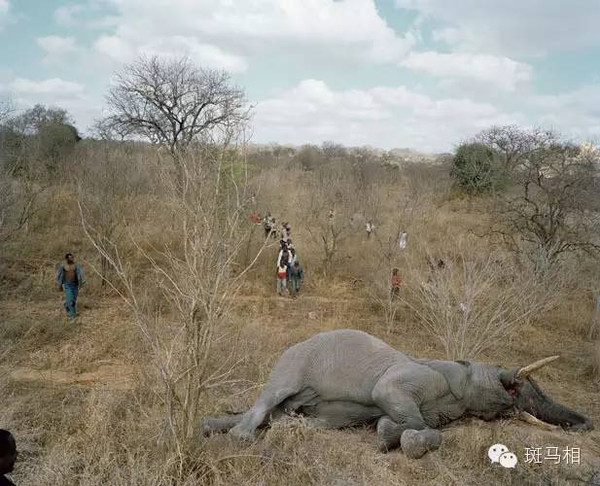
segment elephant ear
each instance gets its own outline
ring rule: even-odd
[[[466,361],[452,362],[454,361],[444,361],[432,360],[427,362],[427,366],[428,366],[435,371],[443,375],[448,385],[453,396],[458,400],[463,400],[464,395],[469,373],[469,369],[470,363]]]

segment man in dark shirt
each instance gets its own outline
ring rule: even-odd
[[[81,265],[75,264],[73,255],[70,253],[65,254],[65,264],[59,265],[57,275],[57,283],[62,291],[64,288],[65,296],[65,301],[64,305],[72,320],[73,321],[77,315],[77,308],[76,306],[79,288],[85,283],[83,279],[83,270]]]
[[[0,428],[0,486],[15,486],[13,482],[4,476],[6,474],[12,472],[18,455],[15,440],[11,433]]]

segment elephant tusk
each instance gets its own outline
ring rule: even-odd
[[[554,361],[560,357],[556,355],[539,360],[527,366],[520,368],[516,375],[516,378],[525,378],[534,371]]]
[[[539,426],[547,430],[555,430],[560,429],[560,427],[543,421],[539,419],[525,411],[522,411],[516,416],[521,420],[530,424]]]

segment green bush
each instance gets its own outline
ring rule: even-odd
[[[502,186],[506,178],[505,177],[504,171],[499,163],[497,155],[493,149],[481,143],[464,143],[459,146],[453,159],[451,175],[462,188],[468,192],[476,194],[498,189]]]

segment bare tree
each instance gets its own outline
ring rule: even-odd
[[[148,164],[145,158],[143,167],[134,152],[136,147],[128,144],[118,144],[102,142],[89,142],[77,155],[73,168],[69,174],[77,188],[78,198],[85,221],[94,228],[96,236],[102,245],[118,244],[124,229],[124,223],[137,203],[136,198],[141,194],[151,192],[153,184],[152,172],[148,170]],[[105,287],[111,267],[106,257],[100,253],[100,269],[101,285]]]
[[[11,102],[7,100],[3,101],[0,101],[0,128],[4,122],[9,118],[14,111],[14,108]]]
[[[336,166],[320,170],[314,182],[308,215],[308,231],[314,242],[320,246],[322,250],[323,271],[325,275],[331,275],[334,263],[339,259],[343,243],[352,233],[355,229],[352,223],[352,218],[356,211],[357,200],[354,196],[353,187],[346,171],[342,167]]]
[[[414,312],[424,326],[442,345],[449,359],[475,358],[490,349],[500,349],[515,330],[527,324],[536,316],[553,308],[557,301],[557,297],[568,281],[568,272],[557,268],[540,276],[526,269],[520,270],[515,267],[500,254],[488,254],[480,259],[462,247],[454,261],[447,261],[444,267],[433,271],[427,282],[422,277],[428,273],[417,264],[408,269],[408,281],[402,293],[403,300]]]
[[[226,72],[196,68],[187,58],[175,59],[163,59],[156,57],[142,58],[126,66],[116,77],[116,81],[106,98],[112,114],[107,118],[104,129],[110,126],[112,131],[125,135],[144,138],[167,147],[173,155],[204,135],[217,129],[226,129],[247,120],[248,114],[244,93],[230,84],[230,77]]]
[[[210,389],[227,381],[235,362],[232,356],[214,356],[217,343],[224,338],[224,325],[228,317],[232,301],[240,287],[243,276],[256,261],[262,248],[245,268],[239,265],[240,253],[246,240],[244,232],[249,231],[245,208],[248,199],[246,193],[247,182],[244,151],[228,145],[188,151],[180,160],[185,178],[182,187],[173,179],[169,170],[160,173],[165,194],[161,199],[161,206],[168,209],[175,226],[172,242],[156,248],[141,235],[130,234],[130,239],[138,253],[150,268],[149,274],[142,276],[134,274],[130,263],[119,246],[103,237],[86,219],[82,208],[81,214],[85,233],[96,248],[113,268],[115,277],[107,281],[129,306],[151,354],[153,367],[162,385],[160,396],[164,406],[165,416],[163,437],[180,451],[186,441],[192,438],[200,414],[203,395]]]
[[[23,230],[27,231],[30,220],[39,209],[38,199],[44,189],[36,184],[29,180],[16,180],[5,172],[0,172],[0,243],[6,242],[15,236],[19,231]]]
[[[503,236],[513,249],[525,253],[534,259],[541,270],[552,264],[562,255],[569,252],[582,251],[596,254],[600,249],[600,242],[597,237],[600,226],[600,195],[598,191],[598,183],[600,156],[595,147],[578,146],[568,143],[555,143],[550,146],[538,149],[528,154],[527,158],[521,161],[521,168],[513,173],[517,185],[514,192],[501,199],[495,214],[497,223],[494,228],[494,232]]]
[[[392,332],[397,315],[400,308],[401,301],[398,295],[392,292],[391,283],[391,279],[392,267],[385,265],[376,265],[372,273],[367,280],[365,289],[371,301],[382,311],[386,325],[386,330],[388,333]]]
[[[494,126],[481,132],[475,136],[474,142],[483,144],[494,150],[501,155],[502,161],[505,169],[512,170],[518,167],[520,163],[527,159],[532,152],[547,147],[556,141],[556,135],[551,131],[538,128],[527,130],[515,125],[509,125],[505,126]]]

